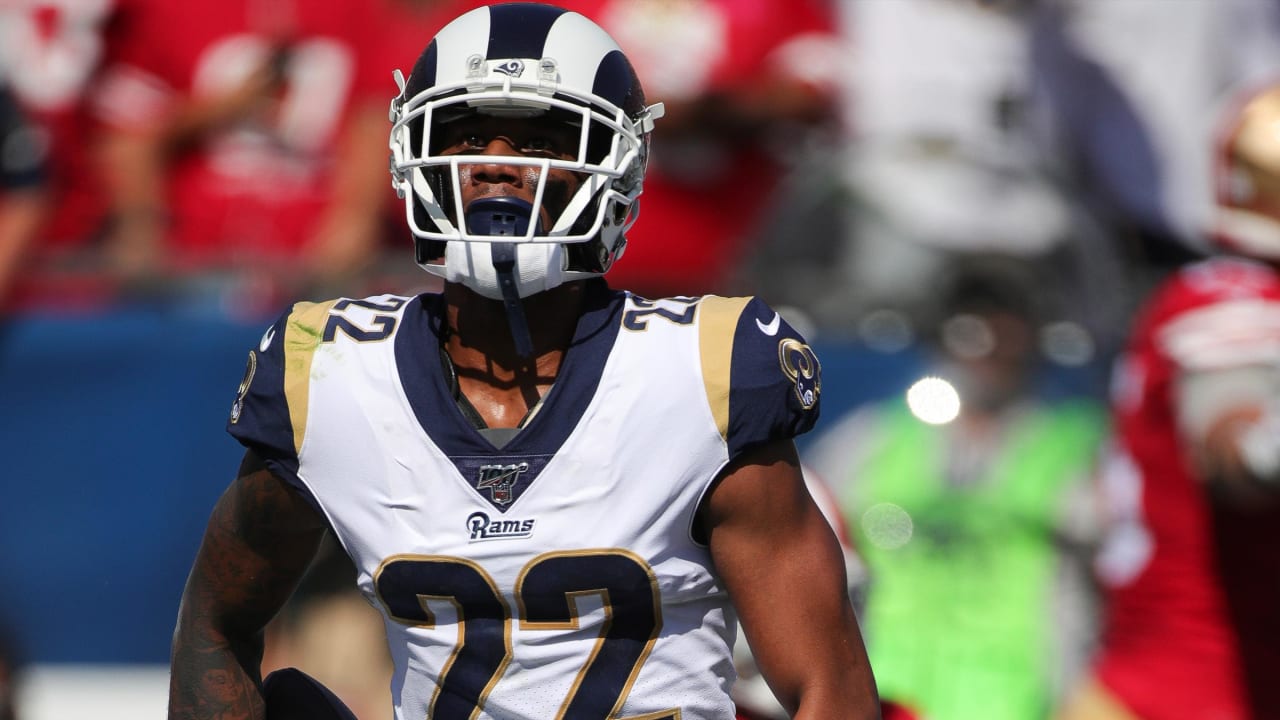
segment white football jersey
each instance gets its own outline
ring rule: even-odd
[[[805,432],[817,418],[820,377],[816,356],[796,333],[760,300],[711,296],[650,301],[591,282],[586,311],[555,383],[526,427],[501,448],[493,446],[460,411],[440,350],[444,304],[437,294],[297,304],[269,329],[255,349],[232,411],[228,431],[268,460],[271,469],[314,501],[357,566],[359,588],[384,615],[394,664],[393,693],[396,719],[731,719],[735,618],[706,546],[693,535],[695,510],[719,470],[748,446]]]

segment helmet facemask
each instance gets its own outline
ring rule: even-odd
[[[394,185],[406,204],[406,219],[415,238],[418,263],[431,273],[446,276],[445,266],[439,262],[447,243],[552,243],[561,246],[564,280],[598,276],[606,272],[622,251],[626,233],[638,215],[638,203],[648,150],[648,133],[661,111],[660,104],[629,116],[625,110],[596,95],[579,93],[558,85],[555,60],[487,59],[475,56],[468,59],[468,79],[461,83],[427,88],[415,94],[397,71],[402,94],[392,104],[391,167]],[[522,236],[483,234],[457,219],[467,217],[467,208],[462,206],[461,169],[465,166],[495,163],[494,156],[470,154],[441,155],[438,137],[445,125],[478,116],[552,119],[577,129],[577,148],[570,159],[523,155],[503,156],[502,165],[537,168],[537,185],[532,202],[532,216],[546,221],[525,223]],[[559,209],[549,206],[547,192],[551,170],[574,172],[581,182]],[[536,77],[524,83],[511,72],[529,66],[537,67]]]
[[[596,24],[577,13],[538,3],[506,3],[473,9],[443,27],[419,57],[407,82],[397,70],[398,95],[391,105],[391,172],[395,189],[405,202],[407,222],[415,238],[415,255],[422,268],[504,304],[518,354],[528,358],[534,351],[521,299],[563,283],[603,275],[623,252],[625,232],[635,220],[648,151],[647,138],[663,106],[646,107],[637,75],[615,41]],[[515,167],[522,175],[518,197],[472,196],[464,208],[464,169],[469,192],[477,186],[475,165]],[[520,122],[575,128],[578,142],[540,149],[526,136]],[[492,130],[497,126],[514,154],[491,155],[492,139],[467,138],[465,129]],[[547,196],[568,173],[578,182],[567,198]]]

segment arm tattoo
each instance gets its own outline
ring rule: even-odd
[[[258,686],[259,679],[249,676],[242,666],[235,666],[233,658],[229,663],[229,652],[214,650],[190,652],[183,657],[189,663],[180,671],[175,667],[172,679],[169,713],[170,720],[246,720],[266,717]],[[179,653],[175,649],[175,659]]]
[[[260,720],[265,716],[261,692],[262,629],[289,597],[307,567],[324,532],[325,525],[302,499],[262,466],[247,460],[238,478],[217,503],[185,589],[173,644],[169,710],[169,720]]]

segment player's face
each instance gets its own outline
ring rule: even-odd
[[[436,133],[441,155],[482,155],[494,160],[478,163],[462,163],[458,169],[463,208],[478,199],[503,196],[517,197],[532,202],[537,190],[541,168],[505,163],[500,159],[510,156],[558,160],[574,160],[578,150],[580,137],[579,129],[562,121],[546,118],[506,118],[475,115],[442,126]],[[582,181],[583,175],[553,167],[549,172],[540,212],[543,225],[549,227],[553,218],[559,216]]]

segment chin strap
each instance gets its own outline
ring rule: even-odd
[[[496,197],[477,200],[471,203],[466,212],[466,220],[468,232],[479,235],[522,237],[526,235],[533,209],[531,204],[518,198],[508,197]],[[491,243],[492,262],[496,271],[510,328],[517,353],[523,358],[532,358],[534,353],[531,335],[516,281],[516,243],[504,242]],[[542,233],[540,220],[536,233]]]
[[[516,256],[514,243],[492,243],[492,259],[496,270],[510,328],[517,353],[524,358],[532,358],[534,352],[531,335],[516,284],[515,275]]]

